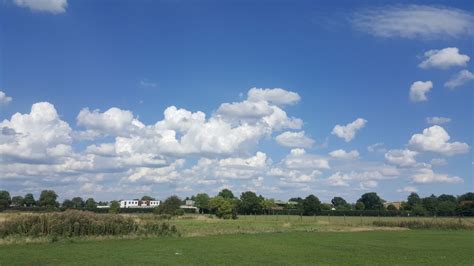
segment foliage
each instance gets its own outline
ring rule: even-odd
[[[431,196],[427,197],[422,199],[422,204],[423,208],[427,211],[429,215],[436,215],[438,210],[438,200],[436,196],[432,194]]]
[[[56,237],[98,236],[115,235],[142,234],[148,234],[167,235],[177,233],[176,227],[163,223],[158,223],[148,220],[142,223],[138,223],[132,218],[118,215],[102,214],[97,214],[90,212],[71,210],[64,212],[59,212],[37,215],[24,215],[18,216],[13,219],[6,221],[0,229],[0,237],[14,236],[45,237],[49,236]]]
[[[81,209],[84,208],[85,204],[84,200],[80,197],[75,197],[71,199],[73,206],[73,208],[77,209]]]
[[[306,215],[314,215],[318,213],[321,209],[321,203],[319,199],[315,196],[314,195],[310,195],[306,197],[303,202],[303,213]]]
[[[389,204],[387,207],[387,210],[390,211],[396,211],[397,209],[393,204]]]
[[[358,210],[364,210],[365,208],[365,204],[361,201],[357,201],[357,203],[355,205],[355,209]]]
[[[176,215],[178,214],[177,211],[179,210],[182,203],[182,201],[178,196],[174,195],[169,197],[157,207],[157,213],[162,214]]]
[[[234,195],[231,190],[227,189],[224,189],[220,191],[217,196],[219,196],[225,199],[233,199],[235,198]]]
[[[88,198],[85,203],[85,208],[91,210],[89,209],[93,209],[97,208],[97,204],[95,200],[92,198]]]
[[[12,205],[19,206],[23,206],[24,204],[24,198],[21,196],[14,196],[14,198],[13,196],[11,200],[12,204]]]
[[[381,198],[374,192],[369,192],[371,193],[366,193],[362,195],[360,199],[358,201],[362,202],[364,205],[364,209],[369,210],[378,210],[383,209],[383,202]]]
[[[146,196],[144,196],[140,199],[143,201],[153,201],[156,199],[150,196],[144,195]]]
[[[413,192],[408,196],[407,201],[406,211],[407,210],[412,210],[414,206],[421,204],[421,200],[418,194]]]
[[[205,193],[199,193],[194,197],[196,207],[199,208],[201,213],[205,213],[204,212],[209,210],[209,203],[210,197]]]
[[[217,196],[212,198],[211,198],[209,202],[209,207],[214,214],[219,218],[226,219],[235,219],[237,218],[236,207],[232,199],[226,199],[221,196]]]
[[[118,213],[120,210],[120,203],[117,201],[112,201],[110,205],[110,208],[108,210],[109,213]]]
[[[36,204],[36,202],[34,198],[33,194],[29,193],[25,195],[24,200],[24,204],[28,207],[35,206]]]
[[[5,209],[7,209],[11,203],[11,199],[10,195],[8,191],[3,190],[1,191],[0,192],[0,210]]]
[[[39,202],[39,206],[50,207],[56,207],[59,205],[56,200],[57,200],[57,194],[52,190],[43,190],[40,195]]]
[[[428,229],[449,230],[474,230],[474,225],[460,222],[443,222],[429,221],[413,220],[411,221],[374,221],[372,225],[383,227],[401,227],[413,229]]]
[[[248,191],[247,192],[243,192],[240,197],[239,208],[240,212],[246,214],[252,214],[261,213],[262,209],[262,204],[261,206],[262,199],[257,196],[254,192]]]
[[[347,210],[351,209],[350,203],[349,205],[342,197],[334,197],[331,201],[331,202],[336,210]]]

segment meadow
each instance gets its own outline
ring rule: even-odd
[[[140,235],[101,237],[80,237],[64,238],[53,242],[47,239],[15,238],[5,239],[0,244],[0,265],[90,264],[97,265],[152,264],[168,265],[175,264],[186,265],[193,264],[207,265],[226,264],[275,264],[279,265],[312,264],[341,264],[364,265],[370,264],[439,265],[472,265],[474,261],[473,249],[474,243],[474,230],[439,230],[411,229],[396,227],[375,227],[374,222],[426,221],[441,224],[457,224],[474,225],[474,220],[465,218],[367,217],[287,216],[241,216],[236,220],[223,220],[204,215],[186,215],[166,221],[177,228],[181,236],[161,237]],[[125,215],[139,222],[156,219],[154,215],[149,214],[139,215]],[[2,213],[0,217],[0,222],[5,221],[21,214],[12,214]]]

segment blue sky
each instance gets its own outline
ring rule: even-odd
[[[202,192],[213,194],[226,186],[238,193],[249,190],[278,199],[315,194],[325,202],[339,195],[354,202],[363,192],[375,191],[388,200],[404,199],[413,190],[422,195],[447,193],[461,194],[472,190],[473,168],[472,147],[473,125],[473,48],[474,8],[469,1],[424,1],[415,6],[404,2],[304,1],[126,1],[6,0],[0,3],[1,36],[0,95],[0,187],[14,195],[54,188],[62,198],[77,195],[105,200],[138,197],[146,194],[161,198],[175,193],[183,197]]]

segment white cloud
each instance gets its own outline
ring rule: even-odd
[[[426,168],[422,168],[416,174],[412,175],[412,178],[413,182],[418,183],[450,183],[454,184],[459,183],[463,183],[463,179],[457,176],[450,176],[446,174],[442,174],[434,173],[432,169]]]
[[[374,169],[364,169],[364,171],[353,171],[346,173],[338,171],[330,176],[325,180],[328,185],[334,186],[347,187],[351,185],[351,183],[355,182],[359,183],[360,188],[363,189],[376,187],[378,185],[378,181],[383,180],[394,179],[399,173],[397,170],[389,167],[379,167]]]
[[[459,53],[459,49],[455,47],[449,47],[439,50],[430,50],[424,53],[424,60],[419,65],[420,68],[432,68],[447,69],[454,66],[465,66],[470,59],[470,57]]]
[[[414,193],[418,192],[418,189],[415,187],[411,186],[407,186],[400,189],[397,189],[397,192],[402,193],[410,193],[414,192]]]
[[[364,127],[367,122],[367,120],[360,118],[359,118],[354,121],[344,126],[340,125],[339,124],[334,127],[331,134],[338,136],[340,138],[342,138],[347,142],[351,141],[355,136],[357,131],[362,128]]]
[[[68,6],[67,0],[14,0],[14,3],[18,6],[22,7],[26,7],[34,11],[45,12],[54,13],[52,14],[57,14],[66,12],[67,4]]]
[[[217,111],[217,114],[221,115],[225,117],[229,117],[241,119],[247,119],[251,120],[253,119],[257,120],[263,117],[270,116],[273,112],[273,110],[267,101],[259,101],[255,102],[247,101],[231,103],[223,103]]]
[[[437,125],[445,124],[451,122],[451,119],[446,117],[427,117],[426,119],[426,123],[430,124]]]
[[[413,166],[417,164],[415,157],[418,153],[418,152],[413,151],[406,149],[402,150],[392,150],[388,151],[385,155],[385,158],[389,163],[398,165],[404,167],[409,166]]]
[[[411,39],[421,38],[422,39],[438,39],[468,37],[474,33],[474,16],[469,12],[458,9],[446,7],[440,7],[417,5],[405,5],[403,6],[388,6],[380,8],[374,8],[362,10],[356,13],[352,21],[355,27],[360,30],[379,37],[399,37]]]
[[[442,158],[433,158],[430,163],[432,164],[430,165],[437,166],[444,166],[448,164],[447,160]]]
[[[0,155],[5,159],[9,158],[16,161],[20,160],[33,161],[47,161],[53,159],[54,155],[58,155],[60,150],[65,150],[64,145],[69,146],[72,140],[71,135],[71,129],[68,124],[60,119],[53,105],[46,102],[32,104],[31,110],[29,114],[23,114],[17,113],[12,116],[10,120],[5,120],[0,123],[1,132],[0,139]]]
[[[465,143],[457,142],[448,142],[450,139],[450,137],[443,127],[436,125],[425,129],[424,129],[422,134],[414,134],[411,138],[409,142],[409,146],[416,150],[420,151],[424,151],[433,152],[449,156],[457,154],[467,153],[469,150],[469,145]]]
[[[464,84],[473,80],[474,80],[474,74],[467,70],[462,70],[454,76],[448,81],[443,85],[451,89],[464,85]]]
[[[314,142],[314,140],[306,136],[304,131],[296,132],[294,132],[286,131],[277,136],[276,136],[275,140],[281,145],[286,147],[295,148],[309,148],[313,146]]]
[[[373,144],[367,147],[367,150],[370,152],[372,152],[385,153],[387,150],[384,143],[376,143],[374,144]]]
[[[6,105],[12,101],[12,97],[7,96],[5,92],[1,91],[0,92],[0,106],[5,105]]]
[[[77,117],[77,124],[84,127],[91,132],[98,133],[95,135],[127,136],[131,133],[131,131],[139,129],[145,127],[142,123],[133,117],[133,113],[127,110],[122,110],[118,108],[114,107],[102,113],[98,110],[90,111],[87,107],[81,110]]]
[[[248,100],[253,102],[266,101],[278,105],[290,105],[295,104],[300,101],[300,97],[297,93],[278,88],[272,89],[253,88],[248,91]]]
[[[282,162],[287,168],[292,169],[330,169],[329,163],[327,159],[314,155],[310,154],[306,154],[305,149],[292,149],[289,155],[284,158]]]
[[[426,101],[428,100],[426,95],[433,87],[433,83],[430,81],[422,82],[424,81],[416,81],[411,85],[409,94],[410,98],[411,101],[415,102]]]
[[[339,159],[347,159],[349,160],[356,159],[359,157],[359,153],[357,150],[353,150],[349,152],[346,152],[346,151],[342,149],[338,149],[331,152],[329,154],[331,157]]]

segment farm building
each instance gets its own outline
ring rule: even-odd
[[[399,210],[401,206],[401,202],[386,202],[383,204],[386,209],[389,205],[391,205],[395,206],[396,209]]]
[[[145,200],[141,201],[143,200],[134,199],[136,200],[121,200],[120,203],[120,208],[152,208],[157,207],[160,205],[160,201],[154,200],[147,201]]]
[[[181,205],[180,208],[188,211],[195,212],[199,212],[199,208],[195,207],[195,201],[191,200],[186,200],[184,205]]]

